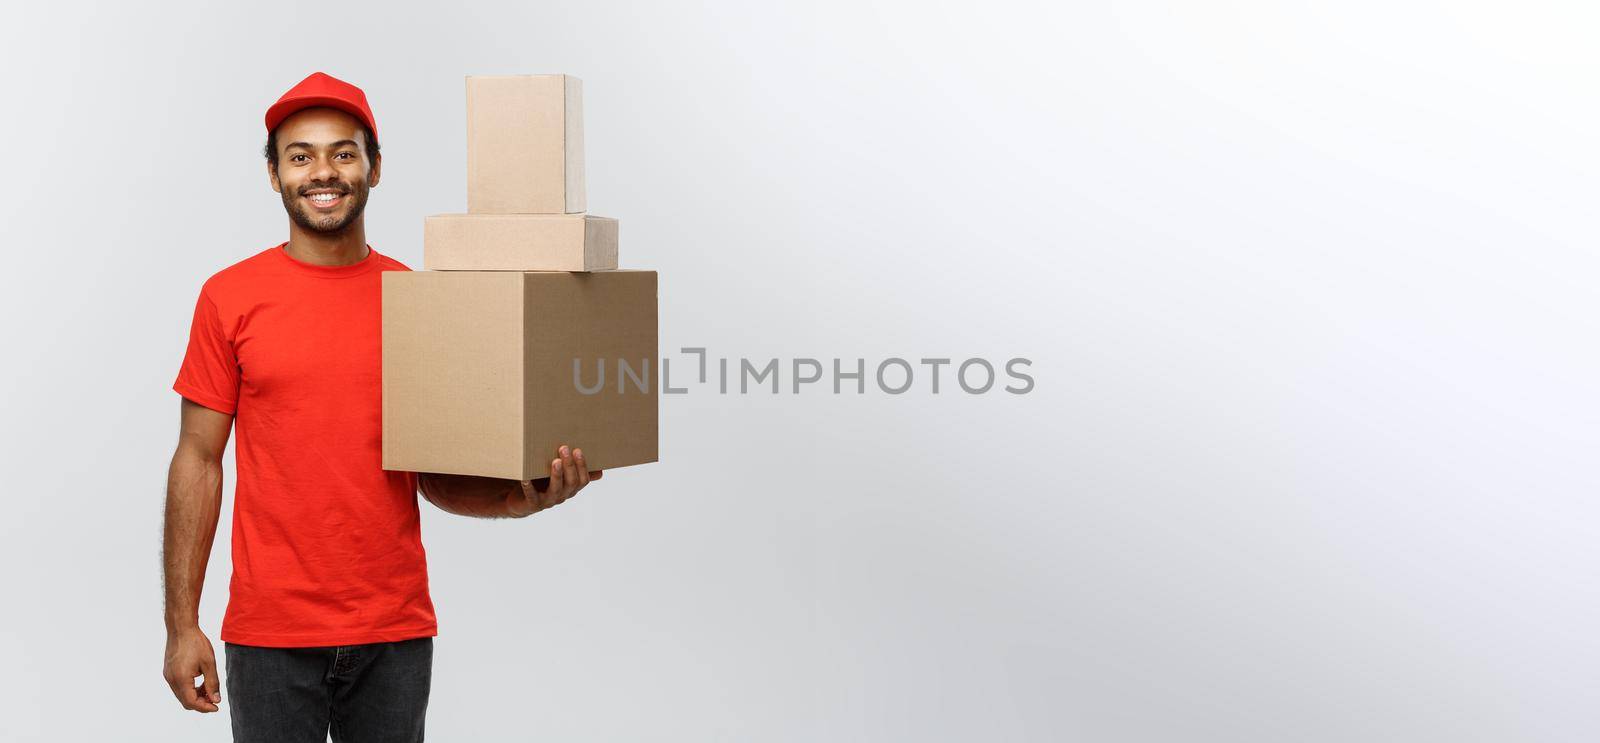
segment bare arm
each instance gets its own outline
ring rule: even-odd
[[[514,518],[510,505],[513,496],[521,498],[521,481],[477,476],[433,473],[418,473],[418,488],[424,498],[442,510],[457,515],[485,518]]]
[[[222,459],[234,417],[182,398],[179,440],[170,466],[166,500],[163,545],[163,568],[167,638],[164,677],[183,706],[200,712],[215,712],[221,697],[213,647],[198,625],[198,605],[222,502]],[[204,686],[195,686],[194,677],[204,673]]]
[[[571,450],[562,445],[552,463],[552,477],[526,481],[477,476],[430,473],[418,473],[418,487],[424,498],[446,512],[465,516],[485,518],[522,518],[560,503],[574,495],[592,480],[600,479],[602,471],[587,471],[581,449]]]

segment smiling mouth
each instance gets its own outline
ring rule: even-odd
[[[345,196],[341,193],[329,192],[307,194],[304,198],[308,201],[315,207],[322,209],[327,209],[339,205]]]

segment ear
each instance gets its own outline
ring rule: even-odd
[[[377,186],[380,180],[382,157],[380,152],[372,157],[372,165],[368,177],[368,188]]]
[[[272,161],[268,160],[266,164],[270,182],[273,191],[281,194],[282,190],[281,183],[277,173],[276,167]]]

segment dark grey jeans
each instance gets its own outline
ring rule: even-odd
[[[423,741],[426,708],[430,691],[433,648],[432,636],[407,640],[347,646],[276,648],[225,643],[225,704],[229,706],[235,743],[325,743],[331,731],[333,743],[407,743]]]

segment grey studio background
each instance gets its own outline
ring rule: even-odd
[[[438,741],[1589,741],[1600,721],[1596,379],[1597,15],[1586,3],[1117,3],[1049,4],[530,4],[21,5],[0,26],[5,86],[3,449],[7,475],[0,739],[226,741],[228,716],[182,711],[161,678],[161,507],[180,406],[172,389],[199,284],[214,271],[285,239],[288,226],[261,159],[263,109],[306,73],[321,69],[366,88],[383,134],[384,176],[367,209],[370,244],[420,270],[422,216],[465,210],[464,75],[563,71],[583,78],[590,208],[621,220],[621,264],[661,271],[661,349],[703,345],[713,358],[1032,358],[1032,393],[907,392],[718,394],[706,386],[662,399],[662,462],[615,472],[572,502],[524,521],[471,521],[422,505],[439,629],[428,731]],[[221,654],[234,472],[229,450],[225,502],[202,604],[202,625]]]

